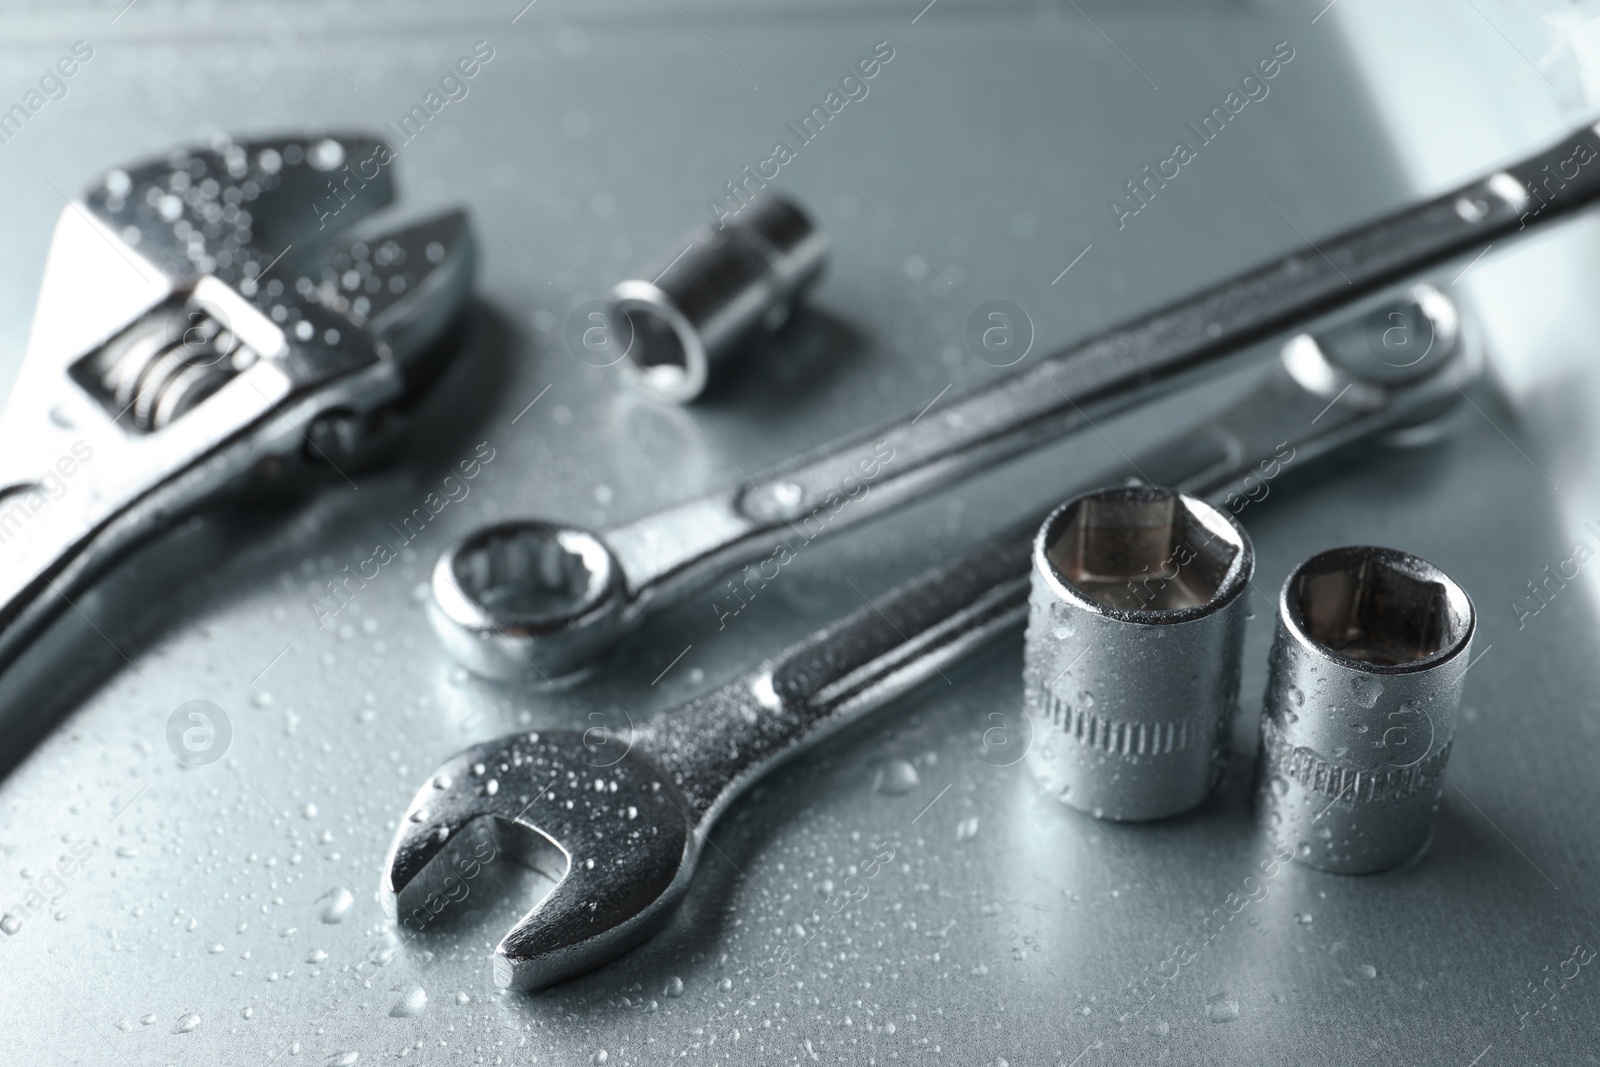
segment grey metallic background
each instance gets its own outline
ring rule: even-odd
[[[408,940],[383,921],[373,894],[395,817],[436,762],[468,744],[531,724],[623,724],[702,690],[861,600],[984,534],[1165,429],[1197,402],[1170,402],[832,543],[813,546],[721,631],[709,597],[655,622],[581,688],[542,694],[469,679],[442,656],[417,600],[428,566],[447,538],[495,516],[541,515],[595,526],[645,513],[990,373],[963,345],[965,318],[985,299],[1011,299],[1030,313],[1040,352],[1250,264],[1477,172],[1573,122],[1572,85],[1522,3],[1344,0],[1313,24],[1322,3],[938,4],[912,24],[920,4],[572,2],[440,5],[138,4],[19,6],[0,15],[0,103],[9,107],[76,38],[96,56],[0,153],[6,255],[0,258],[0,379],[15,374],[54,217],[102,168],[223,130],[368,129],[400,116],[478,39],[497,56],[399,158],[400,211],[412,216],[469,197],[485,254],[467,346],[400,466],[332,482],[302,507],[250,507],[192,523],[143,552],[72,615],[3,693],[6,778],[0,784],[0,909],[23,919],[0,943],[0,1061],[22,1063],[781,1063],[1593,1063],[1600,978],[1583,967],[1539,1013],[1535,987],[1600,938],[1595,872],[1597,586],[1590,566],[1520,630],[1512,602],[1600,524],[1593,220],[1478,264],[1452,288],[1489,327],[1493,380],[1442,448],[1376,451],[1287,476],[1241,514],[1259,553],[1234,766],[1218,795],[1191,815],[1151,826],[1098,825],[1040,795],[1020,764],[1021,634],[776,775],[721,825],[686,904],[663,935],[605,970],[534,998],[495,994],[487,953],[540,883],[495,864],[441,929]],[[1476,598],[1480,633],[1433,847],[1409,869],[1357,880],[1287,866],[1212,939],[1202,925],[1267,857],[1246,800],[1277,586],[1313,550],[1358,540],[1394,544],[1439,563]],[[716,192],[882,39],[896,57],[782,176],[834,237],[836,250],[811,312],[760,365],[685,414],[570,356],[562,339],[567,311],[658,256]],[[1179,178],[1119,233],[1105,202],[1285,38],[1297,58]],[[415,545],[324,630],[306,604],[318,581],[361,559],[481,440],[497,457]],[[194,698],[216,702],[232,721],[233,746],[219,763],[184,768],[166,748],[168,715]],[[859,902],[817,928],[822,898],[882,841],[896,849]],[[93,855],[36,914],[14,905],[85,842]],[[1194,957],[1153,999],[1133,990],[1182,944]],[[802,944],[794,966],[772,979],[762,961]]]

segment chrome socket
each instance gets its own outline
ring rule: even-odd
[[[1290,575],[1281,592],[1257,766],[1257,804],[1271,838],[1292,846],[1297,860],[1321,869],[1349,875],[1390,869],[1418,853],[1430,839],[1454,732],[1475,623],[1474,608],[1466,593],[1437,567],[1415,556],[1386,548],[1355,546],[1328,550],[1305,561]]]
[[[613,305],[632,329],[626,353],[645,378],[670,400],[681,404],[697,399],[717,372],[742,350],[787,322],[803,293],[822,273],[830,242],[795,201],[766,190],[717,226],[703,226],[686,235],[648,278],[622,281],[609,294]]]
[[[1034,735],[1026,758],[1035,777],[1062,800],[1098,818],[1135,821],[1169,817],[1198,805],[1219,781],[1226,767],[1230,729],[1238,698],[1247,590],[1254,567],[1253,546],[1242,526],[1204,501],[1167,489],[1137,486],[1102,489],[1076,497],[1050,514],[1034,542],[1029,620],[1025,640],[1024,693]]]

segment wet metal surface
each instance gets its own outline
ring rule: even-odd
[[[514,730],[619,728],[698,694],[1046,501],[1063,470],[1113,465],[1171,426],[1169,407],[1134,416],[860,531],[800,549],[772,580],[716,590],[647,625],[583,684],[546,693],[479,680],[456,667],[433,638],[422,600],[433,559],[448,540],[488,521],[538,514],[600,529],[737,481],[754,468],[1001,371],[967,347],[967,321],[988,300],[1018,306],[1040,352],[1488,167],[1570,126],[1524,59],[1472,11],[1345,0],[1313,24],[1318,5],[974,7],[944,0],[924,13],[893,6],[534,4],[433,6],[169,5],[14,9],[0,35],[0,102],[20,101],[79,39],[94,53],[0,150],[7,255],[0,258],[0,380],[15,375],[59,198],[113,163],[223,130],[253,136],[312,126],[382,132],[436,92],[442,104],[392,164],[402,204],[419,217],[466,199],[483,249],[478,305],[461,353],[404,461],[288,506],[255,505],[184,526],[84,598],[3,691],[9,768],[0,798],[0,1024],[18,1062],[109,1063],[838,1063],[1586,1063],[1595,1057],[1595,804],[1597,616],[1592,566],[1600,528],[1592,220],[1471,267],[1458,283],[1490,330],[1491,375],[1444,444],[1374,451],[1269,484],[1239,514],[1258,552],[1233,761],[1217,795],[1184,817],[1137,827],[1093,823],[1041,792],[1020,761],[1021,637],[1010,638],[773,775],[718,823],[681,907],[661,935],[608,968],[535,997],[497,993],[484,960],[547,880],[502,861],[494,841],[460,856],[438,920],[420,933],[385,919],[376,894],[386,847],[422,778],[453,753]],[[1276,589],[1300,559],[1340,542],[1393,545],[1432,560],[1472,595],[1480,616],[1433,844],[1417,864],[1350,879],[1283,862],[1260,834],[1248,801]],[[829,269],[781,344],[687,413],[571,355],[567,315],[641,269],[780,137],[796,149],[781,175],[835,241]],[[1294,58],[1120,228],[1107,201],[1159,163],[1283,40]],[[786,132],[882,42],[894,53],[809,143]],[[332,599],[343,570],[375,576]]]

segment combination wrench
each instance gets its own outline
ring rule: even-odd
[[[444,645],[460,663],[487,677],[556,679],[579,673],[650,613],[680,602],[736,566],[768,556],[803,523],[810,535],[835,533],[1186,383],[1232,356],[1371,298],[1434,268],[1569,214],[1600,196],[1600,167],[1583,166],[1600,154],[1600,134],[1586,126],[1551,148],[1441,196],[1317,243],[1066,349],[1013,374],[938,403],[937,409],[888,422],[759,473],[745,486],[684,503],[598,534],[562,523],[529,520],[498,523],[470,534],[444,553],[433,572],[430,614]]]
[[[1026,615],[1031,551],[1040,516],[948,563],[935,566],[708,694],[651,717],[628,734],[560,729],[518,733],[471,747],[444,762],[417,793],[400,823],[381,874],[380,898],[392,920],[422,929],[460,894],[429,865],[475,838],[485,816],[502,850],[557,880],[555,887],[514,925],[494,951],[493,974],[501,987],[535,990],[603,964],[642,940],[666,921],[683,897],[711,826],[736,798],[772,768],[897,697],[1022,621]],[[1405,369],[1388,366],[1362,373],[1332,359],[1314,337],[1295,336],[1249,392],[1214,418],[1138,459],[1122,475],[1154,481],[1243,510],[1233,490],[1379,432],[1437,428],[1478,373],[1482,361],[1469,335],[1435,347]]]

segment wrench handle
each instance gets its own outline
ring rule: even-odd
[[[1021,526],[976,552],[926,571],[806,638],[761,667],[688,704],[647,721],[635,735],[635,743],[653,754],[677,783],[689,803],[688,818],[706,830],[728,803],[771,767],[936,675],[954,662],[1026,617],[1032,528]]]
[[[681,505],[612,530],[606,536],[631,593],[628,617],[707,585],[738,564],[761,558],[802,529],[806,537],[837,532],[1077,430],[1086,423],[1179,387],[1233,355],[1503,239],[1566,216],[1600,198],[1600,132],[1586,126],[1516,164],[1429,200],[1317,242],[1036,361],[1025,369],[943,399],[914,417],[908,414],[757,473],[748,486]]]
[[[923,682],[944,677],[945,668],[1025,619],[1030,585],[1030,558],[1043,511],[952,562],[935,566],[837,620],[745,675],[641,725],[633,738],[674,780],[688,801],[690,820],[706,831],[729,803],[767,770]],[[1286,344],[1281,357],[1246,394],[1212,418],[1146,453],[1124,470],[1095,480],[1098,485],[1124,478],[1149,479],[1228,507],[1236,514],[1267,494],[1254,491],[1291,467],[1298,473],[1310,459],[1391,428],[1438,414],[1478,372],[1479,360],[1472,349],[1439,353],[1438,365],[1424,378],[1393,386],[1360,379],[1329,361],[1311,337],[1301,334]]]

